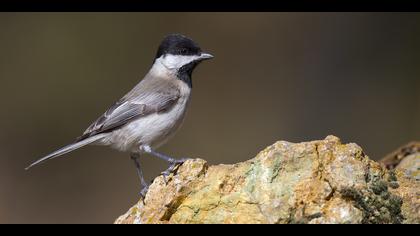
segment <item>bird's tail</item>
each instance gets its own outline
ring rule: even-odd
[[[98,134],[94,136],[85,139],[68,145],[63,147],[60,149],[36,161],[32,163],[32,164],[25,168],[25,170],[27,170],[34,166],[42,163],[48,160],[52,159],[70,152],[89,144],[98,140],[106,136],[106,135],[107,134],[103,133],[102,134]]]

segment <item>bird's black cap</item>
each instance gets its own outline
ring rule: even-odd
[[[165,37],[161,43],[158,49],[156,56],[156,58],[158,58],[165,54],[180,55],[199,55],[201,54],[201,50],[199,46],[191,39],[183,35],[179,34],[170,34]]]

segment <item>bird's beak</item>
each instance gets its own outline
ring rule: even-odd
[[[210,54],[206,53],[201,53],[201,55],[199,57],[200,60],[207,60],[213,58],[214,56]]]

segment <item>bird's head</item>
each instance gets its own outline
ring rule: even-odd
[[[189,38],[180,34],[170,34],[164,38],[159,47],[155,59],[155,63],[159,63],[163,65],[166,69],[176,74],[180,77],[187,76],[191,77],[191,74],[194,69],[200,62],[213,58],[214,57],[210,54],[202,52],[201,48],[192,40]]]

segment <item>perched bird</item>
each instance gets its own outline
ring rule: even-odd
[[[142,189],[141,193],[143,197],[148,187],[143,175],[139,160],[140,155],[146,153],[170,162],[169,168],[162,173],[165,177],[170,174],[177,164],[182,163],[187,159],[176,159],[170,156],[160,153],[155,150],[173,136],[182,123],[190,100],[192,85],[192,72],[197,65],[204,60],[214,58],[210,54],[202,52],[199,46],[188,37],[178,34],[170,34],[164,38],[159,47],[152,66],[144,78],[129,92],[112,106],[107,111],[88,127],[84,133],[72,143],[36,161],[26,168],[27,169],[50,159],[60,156],[89,144],[105,145],[124,152],[130,152],[131,157],[134,162],[141,181]]]

